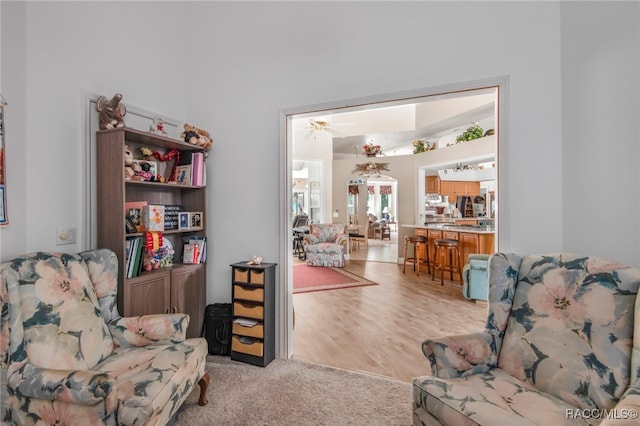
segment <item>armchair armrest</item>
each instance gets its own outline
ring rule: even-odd
[[[60,370],[37,367],[29,363],[24,363],[17,369],[11,372],[8,381],[10,387],[21,394],[32,398],[61,401],[81,405],[94,405],[104,401],[106,412],[113,412],[117,404],[117,391],[113,377],[106,373],[92,370]]]
[[[140,347],[155,344],[159,345],[172,344],[183,342],[186,338],[186,330],[189,323],[189,316],[186,314],[158,314],[154,315],[150,315],[130,317],[120,317],[108,324],[110,330],[116,346],[129,347]]]
[[[342,245],[342,246],[346,247],[348,243],[349,239],[349,238],[348,234],[339,234],[336,239],[336,244]]]
[[[468,261],[475,260],[486,261],[488,264],[489,259],[491,255],[488,254],[472,253],[468,255]]]
[[[305,234],[303,238],[303,246],[312,244],[316,244],[319,242],[319,238],[317,236],[310,234]]]
[[[491,348],[496,346],[492,345],[493,338],[488,332],[480,332],[470,334],[451,336],[427,340],[422,343],[423,354],[430,360],[432,375],[441,378],[448,378],[463,377],[468,375],[486,372],[495,367],[497,362],[497,353]]]
[[[614,416],[606,417],[600,425],[602,426],[637,425],[640,412],[640,378],[631,385],[627,389],[616,406],[612,409]]]

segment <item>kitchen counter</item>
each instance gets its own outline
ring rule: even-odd
[[[417,229],[426,229],[439,230],[461,232],[467,233],[484,234],[494,234],[496,230],[492,227],[488,227],[473,225],[458,225],[447,223],[443,224],[437,223],[433,223],[425,225],[418,225],[404,224],[399,226],[403,227]]]

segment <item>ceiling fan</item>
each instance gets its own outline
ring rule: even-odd
[[[341,127],[352,126],[356,125],[356,122],[352,122],[332,123],[325,120],[317,119],[310,119],[309,122],[309,129],[311,133],[326,131],[331,133],[335,135],[344,135],[344,133],[336,129],[336,127]]]

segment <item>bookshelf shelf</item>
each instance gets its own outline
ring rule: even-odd
[[[187,337],[200,336],[206,301],[206,269],[204,264],[181,264],[185,237],[206,237],[206,187],[172,183],[126,180],[124,172],[124,150],[126,144],[136,157],[140,157],[140,147],[150,148],[162,154],[174,149],[180,150],[181,157],[191,152],[203,152],[201,147],[176,140],[129,128],[97,131],[97,217],[98,246],[113,249],[118,259],[118,310],[124,316],[132,316],[165,313],[187,313],[190,317]],[[165,205],[181,206],[181,211],[202,213],[202,226],[185,229],[173,229],[162,231],[162,236],[170,242],[174,250],[173,265],[143,272],[132,278],[126,278],[126,249],[127,239],[144,237],[144,232],[126,233],[125,221],[126,202],[139,202],[143,201],[150,205]],[[158,173],[168,179],[174,160],[158,163]]]

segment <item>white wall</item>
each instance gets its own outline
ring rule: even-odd
[[[2,2],[0,6],[2,23],[1,30],[1,91],[8,104],[5,108],[5,154],[8,218],[10,223],[0,229],[0,260],[6,260],[28,251],[26,239],[27,229],[27,194],[28,188],[27,151],[26,144],[28,133],[26,113],[26,97],[27,87],[26,64],[27,57],[26,50],[27,36],[25,27],[26,13],[26,2]]]
[[[83,90],[110,96],[117,92],[124,93],[124,101],[175,117],[185,116],[185,96],[186,74],[183,30],[179,25],[182,8],[174,4],[118,3],[117,7],[101,3],[60,2],[24,3],[3,2],[3,75],[3,93],[10,103],[7,119],[7,158],[10,183],[8,182],[10,226],[2,231],[4,259],[25,251],[52,250],[78,251],[81,245],[55,246],[55,238],[57,226],[78,226],[78,242],[83,240],[82,220],[84,211],[82,185],[84,130],[82,126]],[[22,170],[23,176],[16,176],[14,171]],[[13,151],[17,144],[22,149]]]
[[[640,203],[639,143],[640,127],[640,54],[639,50],[640,30],[639,20],[640,8],[637,2],[608,4],[593,2],[580,3],[566,2],[561,5],[562,29],[561,39],[562,53],[562,111],[563,171],[562,180],[564,215],[563,245],[565,250],[596,254],[640,266],[640,229],[638,220]]]
[[[21,5],[2,1],[2,88],[11,105],[9,129],[8,154],[10,213],[16,228],[2,230],[3,260],[22,251],[53,248],[56,225],[79,223],[81,216],[81,89],[108,95],[121,91],[126,102],[175,117],[183,117],[211,132],[215,141],[208,163],[209,175],[208,221],[211,256],[208,265],[208,302],[231,299],[229,264],[256,254],[280,263],[280,200],[280,172],[289,159],[280,158],[279,115],[281,109],[507,75],[509,79],[508,117],[507,152],[500,152],[506,165],[500,194],[507,207],[500,211],[508,226],[501,234],[501,249],[520,253],[554,251],[581,246],[594,248],[599,234],[588,235],[592,225],[583,220],[581,230],[575,229],[564,211],[577,213],[577,208],[568,206],[567,193],[580,190],[574,181],[562,182],[572,170],[587,179],[590,173],[575,160],[567,161],[567,152],[576,142],[563,133],[562,102],[587,113],[608,96],[597,90],[584,106],[578,90],[562,90],[561,84],[570,80],[573,52],[592,45],[592,41],[562,39],[576,28],[582,5],[563,6],[550,2],[346,2],[196,2],[192,3],[154,2],[127,3],[31,2]],[[595,119],[589,127],[593,137],[581,138],[582,155],[590,164],[609,132],[638,142],[638,131],[613,129],[630,121],[638,100],[609,103],[613,123]],[[610,71],[593,75],[580,84],[586,89],[601,87],[600,76],[616,76],[616,86],[636,87],[637,81],[629,75],[635,65],[618,55],[611,55]],[[639,216],[623,215],[621,221],[633,237],[616,239],[623,249],[607,247],[604,252],[639,264]],[[638,28],[637,4],[622,5],[635,13],[615,13],[606,29],[619,36],[627,28]],[[617,144],[610,163],[627,165],[627,157],[638,158],[637,149],[626,155],[624,146]],[[629,170],[626,179],[635,189],[636,209],[638,176]],[[638,33],[626,40],[638,55]],[[619,184],[604,173],[601,187]],[[576,119],[567,121],[566,132],[574,127]],[[471,21],[478,25],[459,25]]]

